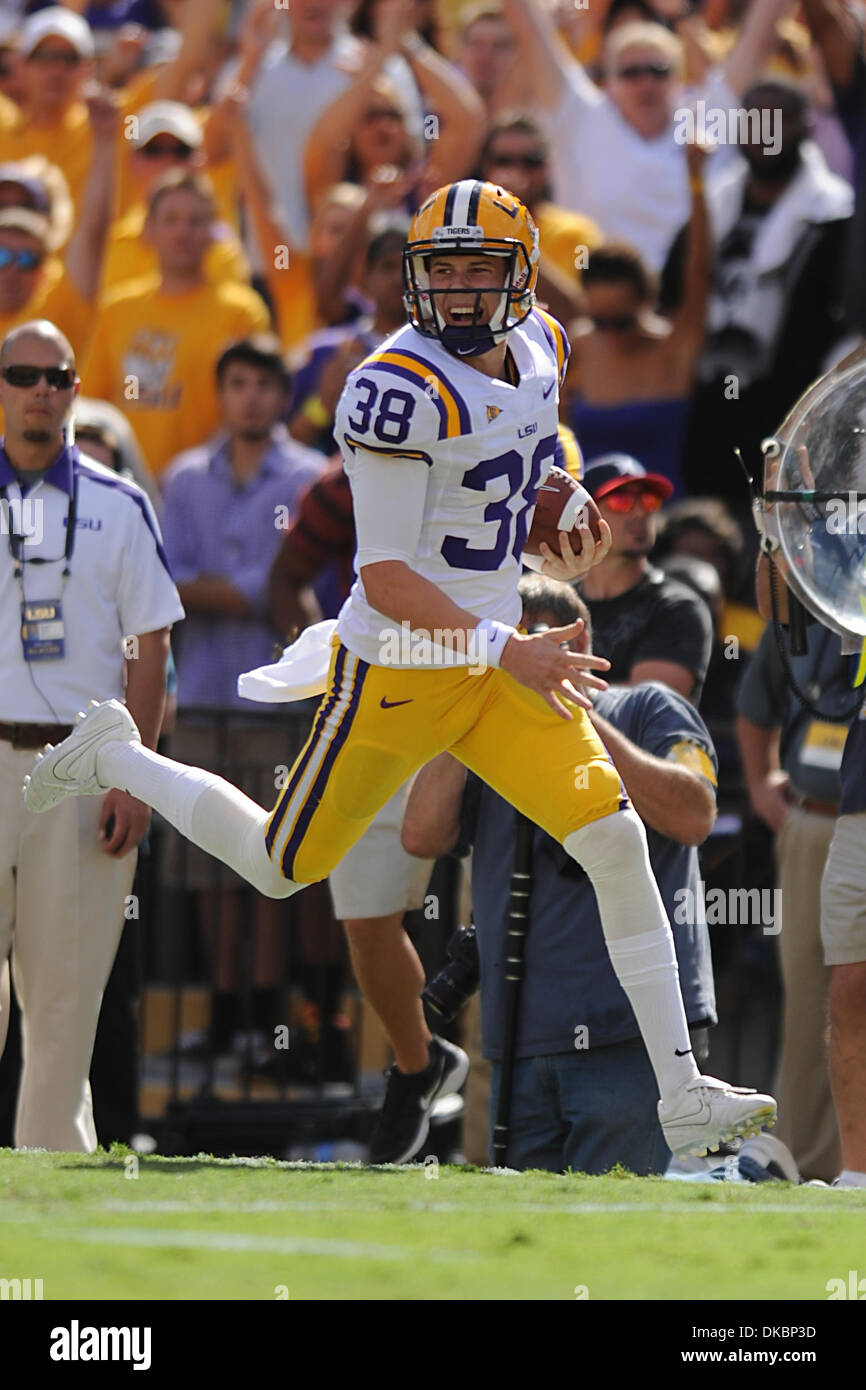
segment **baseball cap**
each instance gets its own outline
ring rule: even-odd
[[[47,249],[50,239],[50,225],[48,219],[44,216],[27,208],[11,207],[0,210],[0,232],[7,229],[25,232],[39,240]]]
[[[581,481],[596,502],[612,491],[629,483],[638,481],[648,490],[656,492],[663,500],[667,500],[674,491],[673,484],[663,475],[648,472],[637,459],[622,453],[610,453],[588,461]]]
[[[181,103],[167,100],[154,102],[144,107],[138,114],[138,134],[133,143],[135,149],[140,150],[159,134],[170,135],[191,149],[197,149],[202,143],[203,138],[201,128],[197,119],[191,108]]]
[[[11,184],[24,190],[28,196],[30,209],[47,217],[52,209],[49,194],[44,183],[36,177],[24,172],[19,164],[11,162],[0,164],[0,185]]]
[[[94,43],[90,26],[79,14],[60,6],[51,6],[30,16],[22,26],[19,37],[18,46],[21,53],[27,57],[46,37],[59,37],[65,40],[85,59],[94,56]]]

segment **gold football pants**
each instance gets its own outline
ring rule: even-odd
[[[630,805],[620,777],[584,711],[572,705],[573,719],[566,722],[539,697],[496,667],[471,675],[466,667],[400,669],[366,663],[336,641],[326,691],[318,708],[311,733],[266,824],[267,853],[286,877],[303,884],[323,880],[362,835],[379,809],[417,769],[443,751],[449,751],[493,789],[561,843],[569,833]]]

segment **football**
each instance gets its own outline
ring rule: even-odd
[[[553,465],[538,492],[533,520],[523,553],[539,557],[541,544],[545,542],[556,556],[560,555],[559,531],[570,531],[570,543],[575,555],[581,554],[582,546],[579,527],[589,527],[596,542],[600,539],[600,513],[595,503],[582,486],[568,473]]]

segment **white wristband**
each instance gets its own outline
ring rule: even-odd
[[[475,632],[482,635],[479,656],[479,664],[488,667],[499,667],[503,650],[510,637],[516,634],[517,629],[496,620],[488,619],[482,619],[475,628]]]

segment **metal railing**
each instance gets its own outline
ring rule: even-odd
[[[381,1068],[365,1073],[361,1066],[362,1004],[351,974],[342,925],[334,919],[327,884],[312,885],[286,901],[268,901],[154,816],[151,854],[142,867],[145,1006],[142,1011],[141,1088],[144,1129],[152,1129],[162,1152],[270,1153],[290,1157],[338,1156],[361,1157],[382,1093]],[[204,708],[181,710],[175,737],[181,762],[189,734],[209,743],[208,769],[245,788],[263,805],[272,805],[309,733],[317,702],[309,701],[250,716],[244,711]],[[454,926],[454,897],[446,861],[437,866],[442,909],[435,923],[410,913],[413,938],[434,972],[444,960],[444,946]]]

